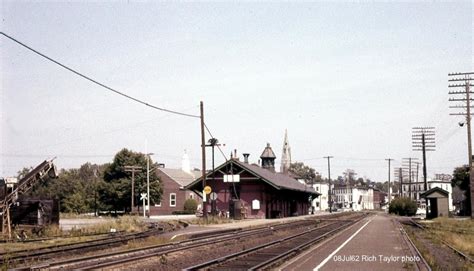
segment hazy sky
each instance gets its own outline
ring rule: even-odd
[[[421,157],[421,153],[411,151],[411,127],[416,126],[436,126],[437,151],[428,154],[428,174],[451,173],[454,167],[467,162],[466,128],[457,126],[462,117],[450,116],[447,73],[473,71],[473,4],[469,1],[444,3],[436,2],[363,2],[263,3],[240,2],[228,3],[143,3],[114,1],[97,3],[83,1],[38,3],[33,2],[1,1],[1,30],[43,53],[109,86],[154,105],[193,114],[199,114],[199,101],[204,101],[206,122],[214,136],[227,145],[223,149],[227,157],[234,148],[240,153],[249,152],[251,161],[256,163],[267,142],[271,143],[280,163],[284,133],[288,129],[293,161],[302,161],[327,176],[327,161],[321,157],[332,154],[331,175],[335,177],[348,167],[361,175],[378,181],[387,180],[387,158],[394,158],[396,167],[404,157]],[[87,81],[0,36],[1,52],[1,115],[0,176],[12,176],[24,166],[33,166],[54,156],[59,167],[76,167],[88,161],[95,163],[110,162],[116,152],[125,147],[136,151],[157,153],[153,159],[170,167],[180,167],[184,148],[188,151],[193,167],[200,167],[200,139],[199,120],[157,111],[131,101]],[[225,160],[216,152],[216,163]]]

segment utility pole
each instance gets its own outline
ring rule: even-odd
[[[206,157],[205,146],[206,148],[205,139],[205,133],[204,110],[203,103],[204,102],[200,101],[200,110],[201,130],[201,138],[202,158],[202,173],[203,191],[206,186]],[[207,219],[207,198],[204,191],[203,192],[203,198],[206,197],[206,201],[203,201],[203,217]]]
[[[412,137],[412,143],[413,151],[422,151],[423,157],[423,167],[424,187],[425,193],[427,190],[427,178],[426,155],[426,151],[435,151],[435,127],[414,127],[412,131],[413,132]]]
[[[151,212],[150,205],[150,193],[149,178],[150,168],[149,170],[150,159],[150,155],[154,155],[154,153],[148,153],[146,154],[147,162],[147,170],[146,174],[147,180],[147,201],[148,217],[150,217],[150,210]]]
[[[384,160],[388,161],[388,203],[390,206],[391,198],[391,190],[390,175],[391,177],[390,171],[390,167],[391,161],[395,160],[393,159],[389,158]]]
[[[473,86],[472,82],[474,79],[474,72],[466,72],[464,73],[452,73],[448,74],[448,82],[455,82],[448,85],[449,88],[464,88],[464,91],[449,91],[449,95],[463,95],[462,97],[454,96],[458,98],[450,98],[449,101],[460,102],[465,102],[465,105],[460,105],[450,106],[450,108],[465,108],[466,111],[464,112],[451,113],[450,115],[462,116],[466,116],[466,121],[468,141],[468,163],[470,180],[469,183],[469,187],[467,195],[470,200],[470,204],[468,205],[470,208],[471,219],[474,219],[474,174],[472,162],[472,152],[471,129],[471,109],[472,107],[470,102],[474,100],[469,96],[474,93],[469,88]],[[462,123],[459,124],[462,126]]]
[[[413,134],[412,135],[412,143],[413,151],[422,151],[423,159],[423,169],[424,191],[428,191],[427,180],[426,152],[427,151],[435,151],[435,127],[414,127],[412,130]],[[428,201],[429,200],[425,199],[426,209],[426,217],[428,217]]]
[[[402,193],[403,181],[403,170],[404,169],[400,168],[398,170],[398,179],[400,182],[400,189],[399,194],[400,192],[400,198],[402,197]]]
[[[405,169],[406,170],[408,170],[408,196],[411,200],[412,196],[412,186],[413,174],[412,163],[415,159],[416,160],[418,159],[416,158],[408,157],[410,158],[403,158],[402,165]]]
[[[330,167],[330,159],[334,157],[332,156],[325,156],[324,159],[325,157],[328,161],[328,184],[329,188],[328,195],[328,201],[330,213],[332,213],[332,197],[331,184]]]
[[[133,213],[134,203],[134,197],[135,199],[134,192],[134,180],[135,172],[138,172],[142,170],[143,169],[139,166],[125,166],[125,172],[130,172],[132,173],[131,190],[131,213]]]

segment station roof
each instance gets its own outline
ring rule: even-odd
[[[438,187],[435,187],[431,189],[421,194],[420,193],[420,197],[425,198],[432,198],[447,197],[449,196],[449,192],[445,190]]]
[[[238,166],[247,171],[253,175],[257,178],[263,181],[278,190],[290,190],[309,193],[319,195],[321,194],[317,192],[312,188],[299,182],[295,179],[285,174],[273,172],[267,169],[252,164],[244,163],[236,159],[230,159],[215,169],[214,172],[216,172],[231,163]],[[202,176],[184,188],[190,189],[201,184],[202,180]]]
[[[162,172],[168,176],[182,187],[186,186],[193,182],[199,175],[202,171],[196,171],[187,172],[181,169],[161,168],[157,169]]]

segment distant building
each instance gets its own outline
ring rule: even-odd
[[[374,208],[375,209],[380,209],[386,205],[388,204],[388,198],[387,193],[384,192],[376,188],[373,188],[373,196],[374,202],[373,200]]]
[[[285,135],[283,145],[281,163],[280,172],[285,174],[289,171],[291,163],[291,150],[288,139],[287,130],[285,130]]]
[[[313,199],[312,204],[313,208],[314,207],[315,211],[324,211],[329,210],[328,200],[329,194],[328,196],[329,188],[329,184],[326,182],[317,182],[313,184],[313,189],[314,187],[315,191],[321,194],[318,198]]]
[[[184,204],[187,199],[195,199],[199,205],[201,204],[201,200],[196,193],[189,190],[184,189],[184,187],[192,182],[201,175],[201,171],[197,170],[191,170],[189,159],[186,150],[183,156],[182,167],[181,169],[162,168],[157,168],[156,173],[162,186],[163,192],[161,201],[150,208],[151,210],[150,215],[170,215],[174,212],[180,212],[184,210]]]
[[[354,211],[369,210],[374,209],[374,197],[373,188],[369,187],[362,186],[340,185],[335,185],[333,189],[333,196],[334,206],[337,208]]]
[[[428,190],[432,189],[436,187],[440,188],[447,192],[448,194],[448,203],[449,211],[454,211],[454,208],[452,194],[452,189],[451,182],[446,180],[436,179],[433,180],[428,182]]]
[[[426,207],[425,199],[421,197],[421,194],[425,193],[426,191],[436,187],[438,187],[448,192],[449,211],[453,211],[454,209],[452,198],[451,176],[444,174],[436,174],[434,179],[427,178],[427,190],[424,189],[424,181],[416,181],[411,183],[403,183],[402,190],[402,196],[411,198],[417,202],[419,208],[425,209]]]

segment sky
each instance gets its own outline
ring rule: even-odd
[[[428,178],[437,173],[452,173],[454,167],[467,163],[467,129],[458,125],[464,117],[451,116],[448,88],[448,73],[473,71],[473,4],[469,1],[395,1],[239,2],[211,2],[59,1],[44,2],[0,1],[1,31],[52,58],[110,87],[153,105],[199,116],[199,103],[203,100],[205,122],[214,136],[226,146],[221,147],[227,159],[235,148],[238,154],[250,153],[250,162],[257,162],[266,144],[270,143],[277,157],[276,163],[279,168],[285,130],[287,128],[293,162],[298,161],[313,167],[326,178],[328,161],[322,157],[331,155],[331,178],[341,175],[346,168],[354,169],[358,176],[384,182],[388,177],[387,158],[392,158],[391,171],[406,157],[421,158],[421,152],[411,151],[412,126],[436,126],[436,151],[427,153]],[[102,163],[111,162],[114,155],[123,148],[145,153],[153,152],[152,160],[172,168],[179,168],[184,150],[189,154],[192,167],[201,168],[201,144],[199,119],[171,114],[147,107],[94,84],[33,53],[0,35],[0,138],[0,177],[14,176],[23,167],[34,166],[53,156],[59,168],[75,168],[87,162]],[[216,150],[216,165],[226,160]],[[210,166],[211,152],[208,148],[207,161]]]

